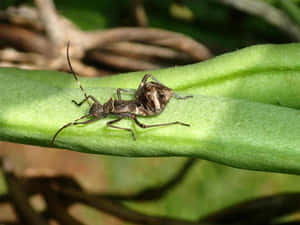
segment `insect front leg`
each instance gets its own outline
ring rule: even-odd
[[[191,98],[194,96],[180,96],[174,92],[173,91],[173,96],[177,99],[183,100],[184,99]],[[152,75],[150,74],[146,74],[148,75],[147,78],[151,77],[154,81],[164,86],[166,85],[163,84]]]
[[[134,133],[132,130],[133,129],[128,128],[124,128],[117,126],[111,124],[113,124],[118,122],[122,120],[124,118],[118,118],[118,119],[111,121],[107,122],[107,126],[113,128],[124,130],[131,132],[133,139],[136,140]]]
[[[58,130],[55,134],[52,139],[51,144],[52,146],[54,143],[56,138],[61,131],[66,128],[73,125],[83,124],[87,124],[98,120],[104,118],[102,117],[97,117],[86,121],[80,122],[76,122],[78,121],[92,115],[88,114],[86,115],[85,115],[75,120],[74,121],[67,124],[66,124]]]
[[[132,118],[139,127],[144,128],[158,127],[163,126],[175,125],[176,124],[186,126],[190,126],[190,124],[187,124],[182,122],[176,121],[177,122],[163,123],[159,124],[147,125],[140,122],[138,120],[135,116],[130,117]]]
[[[71,101],[78,106],[81,106],[85,101],[86,103],[86,100],[91,107],[91,103],[87,100],[90,98],[95,102],[99,103],[100,104],[97,99],[94,98],[96,97],[94,97],[90,95],[88,96],[86,96],[88,97],[82,100],[82,101],[78,103],[74,100]]]
[[[141,94],[142,90],[143,87],[149,78],[153,76],[151,74],[148,74],[144,75],[144,76],[141,82],[138,87],[137,92],[136,90],[135,96],[139,96]]]
[[[146,83],[149,78],[151,78],[157,83],[161,85],[167,87],[165,85],[158,80],[151,74],[145,74],[139,86],[140,89],[145,83]]]

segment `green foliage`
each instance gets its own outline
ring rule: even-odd
[[[184,21],[177,21],[158,13],[155,15],[149,15],[149,22],[152,27],[171,30],[171,31],[178,32],[182,33],[204,43],[205,43],[209,46],[213,46],[214,49],[224,49],[224,47],[231,49],[236,49],[237,46],[245,46],[247,42],[241,38],[237,38],[236,35],[229,32],[222,32],[221,36],[219,32],[208,29],[198,29],[199,25],[197,24],[190,24]]]
[[[288,15],[298,24],[300,24],[300,9],[296,3],[292,1],[288,1],[282,0],[278,2],[279,5],[287,14]]]
[[[2,0],[0,3],[0,10],[6,9],[8,6],[14,3],[14,0]]]
[[[55,4],[59,12],[73,21],[77,25],[82,29],[87,30],[98,29],[103,28],[107,28],[113,25],[115,25],[120,13],[118,1],[106,1],[108,0],[100,1],[94,0],[86,2],[78,0],[71,1],[65,0],[56,0]]]
[[[253,16],[240,10],[221,3],[222,2],[216,0],[194,1],[190,1],[181,1],[182,8],[188,7],[191,11],[193,15],[193,19],[189,21],[184,20],[180,20],[177,16],[170,13],[170,10],[175,3],[171,3],[168,1],[163,3],[156,1],[150,1],[145,4],[149,18],[150,26],[162,28],[186,34],[199,41],[204,43],[216,52],[231,51],[243,47],[260,43],[268,43],[272,42],[279,43],[285,42],[291,40],[282,31],[266,22],[263,18]]]
[[[183,4],[190,8],[198,20],[203,22],[219,24],[219,25],[223,23],[223,27],[225,25],[229,25],[231,20],[231,15],[230,8],[226,6],[210,0],[206,1],[192,1],[186,0],[182,2],[184,3]],[[211,16],[212,11],[213,12],[213,16]]]

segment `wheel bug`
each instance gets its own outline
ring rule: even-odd
[[[67,44],[67,60],[71,72],[78,84],[85,98],[79,103],[74,100],[71,101],[80,107],[86,101],[90,107],[88,114],[85,115],[71,122],[66,124],[58,130],[52,138],[51,145],[53,145],[58,134],[64,129],[72,125],[85,124],[91,123],[106,117],[111,116],[119,117],[117,119],[107,122],[108,127],[129,131],[132,135],[133,139],[136,140],[134,132],[129,128],[125,128],[114,125],[116,123],[120,121],[124,118],[131,118],[140,128],[147,128],[172,125],[177,124],[185,126],[189,126],[191,125],[178,121],[174,122],[149,125],[144,124],[139,121],[136,116],[151,116],[160,114],[165,108],[172,96],[178,99],[185,99],[193,96],[188,96],[182,97],[173,92],[173,90],[167,87],[157,80],[152,74],[145,74],[135,93],[133,100],[122,100],[121,96],[121,92],[129,92],[129,90],[120,88],[117,89],[117,99],[110,98],[107,102],[102,105],[95,97],[86,93],[72,67],[69,54],[70,41]],[[91,119],[81,122],[77,122],[87,117],[92,117]],[[152,78],[155,82],[147,82],[148,78]],[[89,99],[93,101],[92,105],[89,100]]]

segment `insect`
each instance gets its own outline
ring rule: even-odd
[[[160,114],[165,108],[172,96],[178,99],[185,99],[193,96],[186,96],[182,97],[173,92],[173,90],[167,87],[157,80],[153,75],[149,74],[144,75],[144,76],[136,91],[132,100],[122,100],[121,96],[121,92],[129,92],[129,90],[120,88],[117,89],[117,99],[110,98],[110,99],[102,105],[93,95],[88,95],[78,79],[78,78],[72,67],[70,60],[69,53],[70,42],[67,43],[67,59],[70,70],[78,84],[85,98],[81,102],[71,101],[80,107],[83,103],[87,102],[90,107],[89,112],[85,115],[71,122],[66,124],[57,131],[53,137],[51,143],[53,145],[58,134],[64,129],[72,125],[85,124],[91,123],[109,116],[115,116],[117,119],[107,122],[107,126],[113,128],[123,130],[130,132],[134,140],[137,140],[132,129],[117,126],[114,124],[125,118],[131,118],[140,128],[146,128],[174,125],[176,124],[186,126],[190,126],[190,125],[179,121],[173,122],[149,125],[144,124],[139,121],[136,116],[151,116]],[[148,78],[153,78],[154,82],[147,82]],[[90,118],[90,119],[80,122],[79,121],[86,118]],[[89,101],[93,101],[93,104]]]

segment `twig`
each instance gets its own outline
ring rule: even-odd
[[[196,163],[196,159],[192,158],[187,160],[182,167],[175,175],[174,177],[173,177],[163,185],[157,187],[147,188],[144,190],[135,194],[127,195],[108,194],[92,195],[95,197],[103,197],[108,198],[114,200],[138,201],[142,201],[157,200],[161,198],[166,195],[169,191],[176,187],[185,177],[188,173],[192,166]]]
[[[7,182],[8,190],[9,195],[17,214],[17,215],[22,223],[25,223],[29,225],[47,225],[48,223],[36,212],[34,210],[31,206],[22,186],[22,185],[14,175],[10,172],[4,171],[4,175]]]
[[[202,61],[212,57],[212,55],[209,50],[208,52],[204,45],[201,45],[197,42],[192,40],[188,41],[187,42],[186,37],[173,37],[171,38],[158,40],[154,40],[152,43],[167,47],[174,48],[183,52],[189,55],[198,61]]]
[[[291,19],[278,9],[263,1],[255,0],[216,0],[223,3],[234,7],[242,11],[244,11],[250,14],[258,16],[264,19],[271,24],[286,32],[293,40],[295,40],[299,41],[300,39],[300,28],[294,23],[290,20]]]
[[[127,57],[115,55],[110,53],[105,52],[101,51],[93,50],[88,52],[87,57],[90,59],[95,60],[98,62],[103,63],[106,65],[111,66],[118,69],[130,71],[132,70],[136,71],[141,70],[147,70],[158,69],[162,67],[162,65],[157,64],[144,61],[143,60],[135,59],[134,60]]]
[[[82,225],[84,224],[80,222],[71,216],[64,205],[64,202],[59,199],[57,195],[49,186],[49,184],[47,185],[43,185],[43,191],[47,204],[47,208],[48,214],[56,219],[60,224],[75,225]]]
[[[11,67],[23,69],[32,70],[38,70],[42,69],[42,67],[33,65],[30,65],[26,63],[27,64],[19,63],[4,62],[0,62],[0,67]]]
[[[266,224],[272,222],[276,218],[298,211],[300,208],[300,193],[288,193],[286,194],[281,194],[259,198],[254,200],[246,201],[241,203],[214,213],[211,215],[201,219],[198,221],[205,222],[211,222],[223,224]]]
[[[168,60],[182,61],[187,63],[190,62],[195,62],[195,61],[192,57],[185,53],[169,48],[162,47],[146,44],[131,42],[116,42],[103,47],[103,49],[107,50],[115,54],[139,58],[149,58],[151,59],[155,57],[156,58]]]
[[[22,182],[23,181],[27,191],[31,194],[42,193],[43,191],[43,186],[52,185],[57,185],[61,187],[68,187],[79,191],[83,191],[82,187],[79,184],[74,178],[66,176],[56,176],[54,177],[42,177],[26,178],[22,178]]]
[[[3,195],[3,201],[11,199],[21,221],[27,224],[38,225],[47,224],[40,215],[34,212],[28,201],[28,198],[25,193],[27,188],[31,194],[36,193],[41,193],[46,199],[48,207],[46,211],[42,214],[45,218],[55,218],[62,224],[66,224],[83,225],[67,213],[67,207],[77,202],[83,203],[117,217],[125,221],[141,224],[150,225],[194,225],[223,224],[264,224],[268,225],[277,224],[273,221],[279,217],[284,216],[299,210],[300,192],[292,193],[280,194],[243,202],[239,204],[220,211],[204,218],[196,222],[160,216],[151,216],[128,208],[115,200],[151,200],[158,199],[182,180],[188,171],[195,162],[195,159],[189,159],[175,176],[163,185],[159,187],[147,189],[137,194],[124,196],[111,195],[96,195],[85,193],[78,183],[72,178],[63,176],[59,177],[33,178],[25,178],[25,185],[9,171],[13,170],[13,165],[8,163],[4,165],[4,174],[8,184],[9,195]],[[293,225],[298,223],[294,222],[278,223],[281,225]]]
[[[19,62],[23,63],[34,64],[37,66],[41,66],[45,64],[46,59],[43,55],[35,53],[28,53],[20,52],[12,48],[5,48],[7,49],[0,50],[0,61],[15,62]]]
[[[106,193],[98,194],[89,194],[95,198],[99,197],[104,198],[108,198],[112,200],[139,201],[150,201],[157,200],[161,198],[178,185],[186,176],[192,167],[197,161],[197,159],[192,158],[187,160],[179,171],[169,180],[165,184],[158,186],[147,188],[137,193],[131,194],[111,194]],[[43,189],[41,185],[53,184],[57,185],[62,188],[65,187],[83,191],[81,187],[73,178],[64,176],[57,177],[38,177],[27,179],[26,185],[29,187],[25,188],[32,193],[30,194],[37,193],[41,193]]]
[[[134,194],[111,194],[106,193],[98,194],[89,194],[95,198],[99,197],[104,198],[108,198],[112,200],[131,201],[150,201],[157,200],[161,198],[166,195],[169,191],[176,187],[186,176],[192,167],[197,161],[197,159],[192,158],[187,160],[179,171],[169,180],[166,183],[159,186],[151,187]],[[61,176],[59,177],[39,177],[27,179],[26,183],[28,187],[26,189],[32,193],[30,194],[36,193],[40,193],[44,189],[39,184],[46,185],[53,184],[57,185],[62,188],[65,187],[83,191],[81,187],[74,179],[70,177]]]
[[[116,28],[105,31],[93,31],[87,32],[80,38],[83,40],[82,44],[84,49],[90,49],[103,46],[108,43],[124,41],[140,41],[148,43],[158,43],[164,45],[170,45],[170,43],[177,49],[181,51],[194,57],[198,60],[204,60],[210,58],[212,55],[208,49],[203,45],[181,34],[164,30],[152,28]],[[177,38],[179,46],[173,44]],[[170,39],[170,41],[167,40]]]
[[[50,42],[45,38],[41,35],[23,28],[16,26],[10,25],[0,24],[0,40],[3,40],[9,44],[15,46],[20,49],[30,52],[34,52],[44,54],[42,55],[48,56],[52,55],[51,46]]]
[[[64,44],[65,40],[64,35],[64,28],[62,27],[62,23],[60,23],[58,16],[56,12],[55,6],[52,0],[34,0],[35,4],[37,7],[39,12],[39,16],[44,26],[47,33],[47,35],[51,41],[55,46],[59,48],[60,47]]]
[[[108,70],[95,68],[96,67],[85,65],[87,64],[82,63],[82,61],[75,59],[73,60],[72,61],[72,65],[75,69],[78,74],[83,75],[89,77],[95,77],[95,76],[99,77],[107,75],[113,74],[113,72]],[[54,70],[54,69],[61,68],[59,69],[65,71],[69,72],[69,68],[68,65],[65,64],[65,60],[64,58],[60,58],[63,59],[55,62],[60,64],[50,64],[49,67]]]
[[[18,7],[10,7],[6,10],[4,11],[0,11],[0,19],[9,21],[10,23],[27,27],[32,28],[35,30],[39,30],[39,31],[43,29],[43,26],[40,20],[39,21],[39,16],[37,11],[35,8],[24,5],[22,5]]]
[[[148,25],[148,19],[144,8],[143,1],[144,0],[131,0],[132,9],[133,15],[133,19],[134,17],[135,22],[138,26],[145,27]]]
[[[88,194],[73,190],[69,188],[60,188],[56,190],[61,196],[66,198],[84,203],[92,207],[94,207],[100,210],[117,217],[125,221],[131,222],[139,224],[150,225],[208,225],[208,223],[201,223],[193,222],[185,220],[169,218],[168,217],[152,216],[145,214],[137,212],[126,207],[122,204],[115,201],[104,198],[96,197],[88,195]]]
[[[37,27],[41,24],[47,34],[47,38],[42,37],[39,33],[32,32],[20,27],[4,25],[0,25],[0,39],[20,49],[40,53],[44,55],[44,59],[41,58],[42,64],[35,63],[28,68],[34,68],[53,69],[57,70],[66,69],[65,50],[65,43],[72,37],[77,37],[72,42],[71,58],[73,63],[80,74],[87,74],[90,76],[97,76],[112,73],[110,71],[95,69],[85,65],[81,62],[88,52],[89,58],[95,59],[95,61],[111,66],[113,71],[119,70],[124,71],[157,69],[163,67],[208,59],[212,55],[206,47],[187,37],[181,34],[158,29],[144,28],[119,28],[103,31],[95,31],[85,32],[80,30],[65,18],[58,15],[55,8],[52,0],[34,0],[37,7],[37,13],[31,12],[29,16],[31,20],[39,15],[41,19],[36,19]],[[147,43],[153,46],[137,44],[131,47],[140,47],[136,52],[146,52],[141,54],[135,54],[136,59],[132,59],[133,53],[125,55],[129,46],[123,46],[123,50],[116,54],[116,47],[112,47],[110,51],[100,52],[94,49],[104,48],[115,42],[136,41]],[[6,65],[17,65],[12,61],[5,61]],[[166,58],[171,61],[158,60],[153,57]],[[24,13],[24,21],[28,20],[28,13]],[[21,65],[27,64],[27,61],[20,61]],[[168,47],[169,49],[158,47],[157,45]],[[142,2],[135,2],[138,5]],[[3,16],[12,16],[8,14]]]

